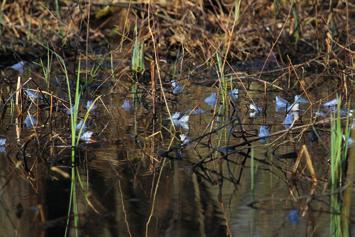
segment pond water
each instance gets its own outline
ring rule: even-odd
[[[68,229],[69,236],[74,236],[77,229],[80,236],[329,236],[331,216],[341,216],[330,209],[329,172],[329,109],[321,105],[335,98],[331,83],[308,90],[307,94],[295,89],[283,91],[256,80],[248,80],[247,87],[235,78],[227,82],[228,88],[223,99],[221,86],[216,83],[190,79],[177,80],[172,86],[168,81],[163,85],[164,95],[159,84],[157,88],[157,105],[153,104],[153,94],[149,86],[138,85],[136,94],[132,93],[133,83],[128,78],[105,84],[98,90],[95,83],[82,95],[79,117],[84,119],[87,101],[96,99],[94,92],[102,94],[86,123],[86,129],[94,134],[88,143],[82,142],[76,153],[76,203],[78,210],[78,229],[74,228],[72,212]],[[16,79],[13,83],[2,83],[1,125],[0,135],[7,140],[0,154],[1,219],[0,228],[5,236],[63,236],[66,231],[71,182],[70,116],[66,108],[68,99],[64,80],[59,76],[49,87],[32,71],[33,80],[23,86],[28,89],[32,89],[38,96],[29,93],[23,94],[22,115],[18,116],[15,104]],[[312,182],[312,175],[303,159],[294,172],[295,162],[303,144],[307,146],[316,173],[317,183]],[[348,217],[350,233],[355,233],[355,201],[353,188],[349,184],[347,205],[352,216]],[[290,108],[297,94],[307,99],[307,103],[299,105],[299,110],[294,111]],[[276,111],[276,95],[286,99],[290,104]],[[285,115],[292,112],[299,118],[295,122],[285,123]],[[354,166],[354,152],[350,146],[349,167]],[[354,182],[353,169],[349,168],[349,183]],[[25,122],[28,115],[32,115],[36,123]],[[266,138],[258,137],[261,125]],[[233,88],[239,89],[232,96],[227,93]],[[52,97],[45,93],[50,91],[60,98]],[[322,112],[326,116],[314,118]],[[22,79],[23,84],[28,78],[24,75]]]

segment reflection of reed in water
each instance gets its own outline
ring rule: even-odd
[[[150,213],[153,192],[157,178],[157,174],[144,174],[136,167],[125,164],[117,165],[117,160],[126,160],[127,153],[122,149],[107,149],[96,152],[96,156],[90,165],[89,176],[91,193],[101,213],[97,214],[94,210],[88,208],[81,223],[85,222],[85,232],[99,236],[105,233],[110,233],[109,236],[116,236],[121,235],[144,236],[146,223]],[[149,226],[148,236],[226,236],[226,224],[219,206],[215,198],[209,190],[208,186],[187,168],[186,164],[181,161],[172,163],[165,166],[159,185],[153,217]]]
[[[158,207],[156,213],[160,220],[168,219],[162,226],[161,231],[162,229],[161,236],[226,236],[226,228],[222,213],[218,206],[216,201],[208,189],[208,186],[203,183],[196,175],[188,170],[188,166],[184,167],[185,163],[175,162],[173,165],[173,177],[168,179],[162,180],[161,187],[157,204],[159,207],[159,200],[162,200],[165,204],[163,209]],[[167,212],[171,212],[170,218],[167,218]]]
[[[33,188],[25,178],[19,175],[20,170],[15,170],[6,157],[2,154],[0,154],[0,185],[1,189],[0,208],[0,224],[1,236],[45,236],[45,232],[44,232],[40,222],[42,217],[40,215],[41,207],[39,204],[43,195],[39,193],[38,195],[35,194]],[[36,185],[41,185],[39,181]]]

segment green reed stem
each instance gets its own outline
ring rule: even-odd
[[[342,207],[341,194],[336,191],[342,186],[344,175],[344,170],[347,159],[348,147],[348,141],[350,133],[349,124],[349,115],[347,115],[345,126],[343,129],[341,119],[341,102],[339,97],[337,97],[337,112],[332,114],[331,115],[331,133],[330,166],[331,178],[330,182],[331,188],[331,194],[332,192],[330,203],[331,214],[330,221],[330,236],[340,237],[343,236],[342,223],[341,215]],[[345,135],[343,137],[343,131],[345,131]]]

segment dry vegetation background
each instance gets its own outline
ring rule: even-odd
[[[296,69],[301,73],[305,72],[325,78],[338,78],[338,88],[347,88],[345,78],[352,80],[354,72],[354,4],[349,1],[326,1],[280,0],[268,1],[264,0],[252,1],[210,0],[184,1],[180,0],[140,1],[23,1],[4,1],[0,7],[0,65],[5,65],[11,58],[13,63],[16,59],[33,60],[46,57],[47,47],[52,48],[66,59],[76,61],[80,57],[94,59],[98,57],[107,58],[112,55],[120,64],[115,71],[122,71],[130,66],[133,47],[136,39],[144,44],[144,54],[147,72],[149,69],[149,62],[153,62],[155,58],[169,64],[180,62],[182,71],[196,70],[194,77],[204,78],[203,69],[214,68],[217,54],[223,57],[224,70],[235,72],[241,69],[253,69],[256,77],[261,78],[263,72],[276,69],[285,75]],[[168,71],[171,69],[163,67],[161,71]],[[235,65],[240,65],[236,70]]]
[[[229,58],[233,59],[244,60],[251,57],[266,56],[275,42],[274,53],[282,59],[287,54],[294,56],[309,57],[325,54],[340,59],[346,60],[346,52],[353,52],[353,27],[354,7],[352,3],[347,1],[287,1],[283,0],[267,1],[263,0],[253,1],[240,1],[240,8],[237,1],[226,0],[222,1],[213,0],[181,1],[183,0],[137,1],[21,1],[3,1],[1,8],[1,52],[33,53],[37,48],[39,42],[46,43],[60,50],[69,47],[84,49],[87,39],[93,49],[95,44],[116,43],[122,41],[128,45],[134,38],[134,27],[137,23],[140,38],[145,41],[147,52],[152,51],[152,45],[148,30],[149,24],[161,53],[172,54],[177,53],[170,49],[183,48],[187,55],[207,60],[216,51],[229,50]]]

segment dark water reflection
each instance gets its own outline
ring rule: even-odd
[[[255,147],[255,160],[256,170],[253,179],[250,170],[251,164],[250,149],[242,148],[226,156],[218,148],[241,143],[243,139],[242,135],[252,138],[257,136],[259,126],[267,123],[272,133],[285,129],[282,124],[284,114],[275,112],[272,92],[265,101],[259,86],[251,86],[249,95],[241,94],[237,105],[239,120],[243,126],[243,132],[238,125],[232,124],[188,147],[172,152],[173,160],[157,157],[158,151],[179,143],[176,139],[171,143],[171,123],[164,109],[154,117],[149,106],[142,104],[131,111],[125,111],[121,106],[124,100],[133,98],[119,88],[117,94],[104,98],[109,114],[100,106],[90,119],[88,126],[95,132],[96,143],[82,146],[78,153],[78,171],[85,188],[78,188],[79,228],[80,236],[292,236],[328,236],[330,219],[329,210],[329,197],[326,193],[328,172],[326,145],[326,128],[322,128],[320,134],[324,141],[315,143],[305,136],[290,135],[280,136],[277,142],[266,146],[256,141],[251,144]],[[69,199],[70,181],[66,175],[70,174],[68,162],[71,149],[47,143],[45,135],[36,145],[35,138],[27,150],[14,141],[15,128],[13,117],[8,113],[0,134],[12,139],[6,153],[0,153],[0,185],[1,189],[0,228],[4,236],[64,236]],[[211,122],[214,128],[230,122],[233,113],[216,107],[219,112],[213,113],[211,107],[203,103],[203,99],[217,90],[190,84],[184,86],[184,96],[171,99],[171,113],[188,111],[197,106],[207,112],[201,115],[190,115],[189,131],[179,128],[177,133],[186,133],[192,139],[209,132]],[[301,144],[307,144],[314,160],[319,182],[313,191],[310,179],[294,180],[290,173]],[[56,118],[50,128],[58,134],[68,132],[68,125],[62,115]],[[255,103],[267,110],[253,119],[248,116],[249,98],[251,94]],[[23,171],[23,152],[27,158],[31,175]],[[312,116],[306,113],[299,124],[305,123]],[[294,209],[298,215],[295,222],[289,215]],[[195,165],[206,157],[215,161]],[[39,134],[44,134],[50,130],[45,127],[42,132],[38,127]],[[321,97],[322,92],[317,91],[313,97]],[[69,229],[70,236],[74,236],[72,225]],[[351,223],[352,233],[355,233],[355,226]],[[22,140],[28,136],[24,130]],[[46,165],[41,160],[50,161]],[[232,130],[235,136],[228,134]],[[355,199],[352,194],[352,204]]]
[[[169,162],[166,166],[160,179],[158,192],[155,200],[156,206],[151,224],[149,226],[149,236],[193,236],[204,235],[207,233],[211,236],[220,236],[226,233],[226,227],[222,212],[218,204],[206,186],[191,170],[191,165],[184,162]],[[106,223],[98,226],[90,224],[91,218],[86,219],[87,223],[84,232],[91,233],[97,233],[97,236],[108,231],[113,236],[117,236],[117,234],[128,235],[128,231],[134,236],[145,236],[146,222],[150,212],[150,206],[152,202],[152,182],[156,182],[157,176],[150,174],[142,176],[135,176],[131,169],[126,166],[118,169],[114,166],[108,166],[95,170],[97,165],[94,161],[89,171],[90,174],[89,179],[93,181],[91,185],[92,192],[96,199],[101,205],[107,216],[102,221]],[[123,160],[122,157],[117,157],[117,153],[109,153],[105,147],[105,151],[98,151],[96,159],[100,160],[102,156]],[[103,217],[92,212],[89,216],[96,215],[98,219]]]

